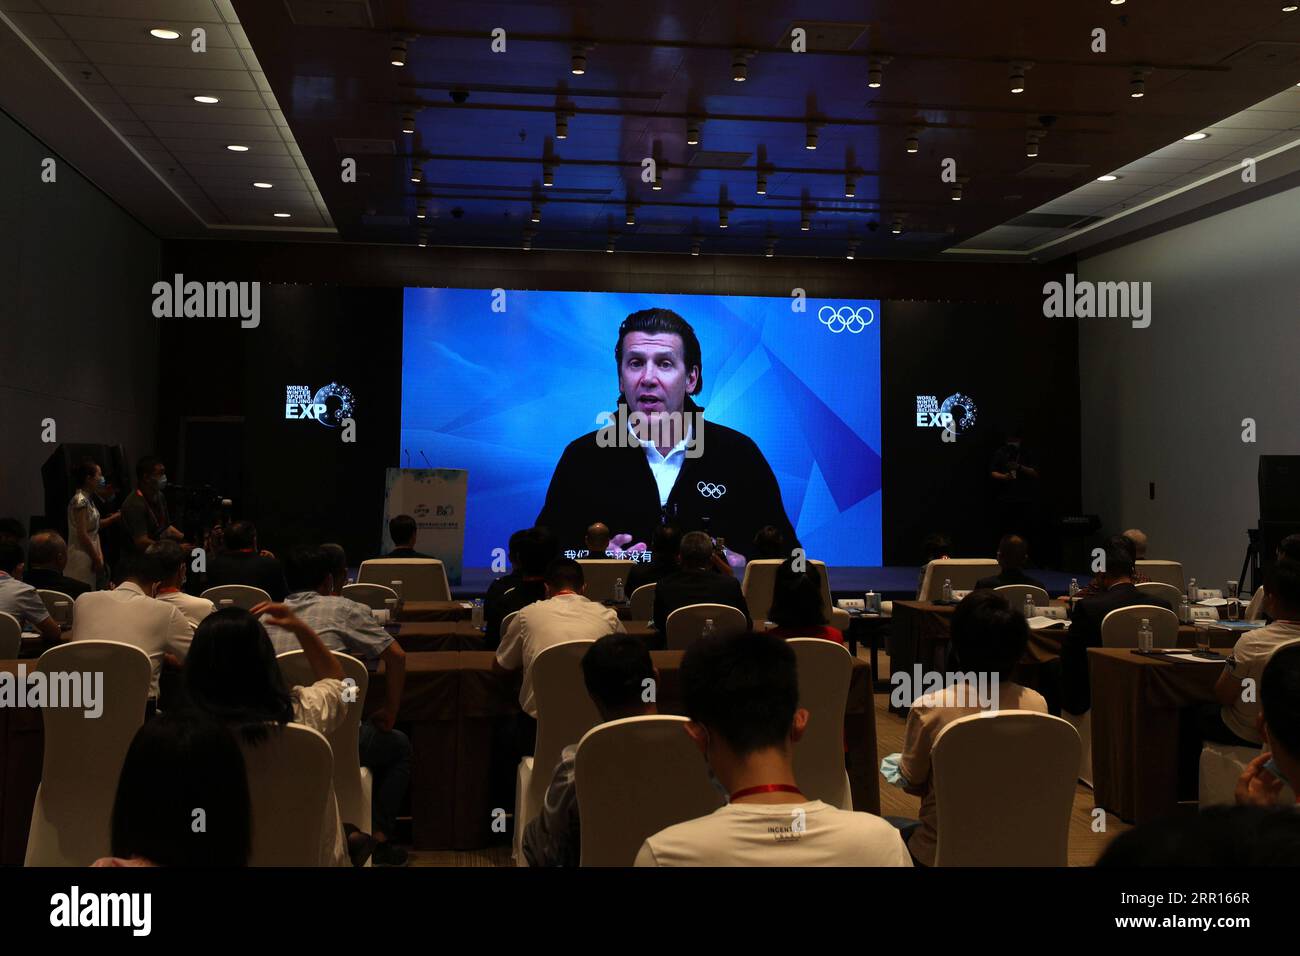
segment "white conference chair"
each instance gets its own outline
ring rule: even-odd
[[[919,600],[934,601],[942,597],[943,583],[945,579],[950,580],[953,590],[973,590],[979,579],[998,574],[1000,569],[997,561],[993,559],[935,559],[927,564],[922,581]]]
[[[21,647],[22,629],[21,624],[17,618],[7,612],[0,612],[0,660],[13,660],[19,657]]]
[[[1185,581],[1183,568],[1180,562],[1164,560],[1144,560],[1135,561],[1135,569],[1145,576],[1148,581],[1167,584],[1176,588],[1181,596],[1185,591]]]
[[[77,641],[53,647],[42,655],[34,670],[44,673],[102,673],[99,717],[86,717],[85,708],[43,707],[44,745],[42,776],[33,807],[25,857],[25,866],[85,866],[111,853],[111,817],[118,781],[127,750],[144,720],[152,673],[150,660],[142,649],[117,641]]]
[[[1114,610],[1107,613],[1102,621],[1101,628],[1102,646],[1112,648],[1138,648],[1138,630],[1142,619],[1147,619],[1153,632],[1153,646],[1159,648],[1173,648],[1177,646],[1179,624],[1177,616],[1173,611],[1154,605],[1135,605]]]
[[[334,655],[344,670],[347,693],[347,720],[327,737],[333,756],[333,785],[341,820],[354,825],[366,832],[371,832],[373,780],[369,769],[361,766],[359,760],[359,729],[369,681],[369,672],[362,662],[347,654],[335,650]],[[316,680],[304,652],[298,650],[279,654],[276,661],[288,686],[309,685]]]
[[[581,866],[632,866],[644,840],[665,828],[712,813],[726,801],[711,783],[703,756],[684,730],[688,718],[668,715],[628,717],[601,724],[589,730],[578,743],[575,765],[575,782],[581,822]]]
[[[1264,595],[1264,589],[1262,585],[1255,592],[1244,613],[1244,620],[1251,621],[1262,620],[1264,611],[1263,607]]]
[[[626,586],[631,570],[635,565],[629,561],[617,559],[599,558],[577,560],[584,574],[585,596],[598,603],[615,600],[616,580],[622,578],[626,595],[627,591]]]
[[[1051,600],[1048,593],[1045,589],[1034,585],[1013,584],[998,586],[993,590],[1008,601],[1015,610],[1023,610],[1026,595],[1033,596],[1035,608],[1049,606]]]
[[[238,584],[214,586],[203,591],[200,596],[204,599],[208,600],[219,610],[223,599],[233,601],[233,606],[249,610],[261,603],[270,602],[271,598],[268,592],[260,588]]]
[[[1170,584],[1158,582],[1146,582],[1135,585],[1138,591],[1166,602],[1173,611],[1177,613],[1184,595],[1178,588]]]
[[[656,590],[656,584],[652,583],[637,588],[632,592],[629,605],[629,621],[644,622],[651,620],[653,616],[653,607]]]
[[[42,600],[48,612],[57,624],[72,624],[72,612],[75,601],[70,595],[56,590],[38,589],[37,593]]]
[[[1067,866],[1070,816],[1073,806],[1080,742],[1077,734],[1067,721],[1037,712],[1014,710],[985,712],[960,718],[943,729],[934,743],[932,760],[937,816],[936,866]]]
[[[500,627],[500,636],[504,637],[508,630],[511,624],[520,612],[518,611],[512,611],[503,617]]]
[[[844,720],[854,661],[844,645],[819,638],[794,638],[787,642],[796,655],[800,705],[810,711],[807,730],[794,749],[794,776],[802,792],[811,799],[817,799],[845,810],[853,810],[851,787],[845,763],[844,740]]]
[[[332,786],[333,758],[329,743],[318,731],[292,721],[282,727],[268,727],[268,738],[255,745],[240,741],[246,767],[252,812],[252,843],[249,866],[315,867],[320,865],[326,827],[336,826],[335,820],[325,820]]]
[[[759,622],[767,619],[774,595],[776,571],[784,563],[784,559],[756,559],[746,564],[741,586],[752,620]],[[834,606],[831,596],[828,571],[823,561],[808,560],[808,566],[817,568],[820,573],[822,587],[824,611],[828,620],[834,618]]]
[[[1091,757],[1091,709],[1080,715],[1073,714],[1062,708],[1060,716],[1074,728],[1080,739],[1080,752],[1077,773],[1078,780],[1090,789],[1094,787]]]
[[[369,607],[373,610],[383,610],[388,609],[387,600],[397,601],[399,597],[396,591],[387,585],[371,583],[345,585],[341,591],[341,596]]]
[[[582,659],[594,641],[585,640],[561,643],[544,649],[533,661],[531,675],[537,711],[537,732],[534,756],[522,758],[517,770],[513,847],[516,865],[527,866],[522,851],[522,831],[540,811],[547,789],[564,747],[576,744],[589,729],[601,721],[600,715],[586,690],[581,664]]]
[[[435,559],[379,558],[363,561],[358,571],[357,583],[368,584],[380,584],[393,587],[393,581],[402,581],[400,598],[405,601],[451,601],[450,587],[443,561]]]
[[[706,620],[712,619],[714,634],[720,636],[743,633],[747,627],[744,614],[737,609],[728,605],[702,603],[683,606],[670,613],[665,623],[666,633],[666,648],[670,650],[684,650],[702,635]]]

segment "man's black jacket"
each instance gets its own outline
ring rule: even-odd
[[[660,507],[658,489],[644,449],[632,443],[631,447],[600,447],[596,430],[569,443],[556,467],[537,523],[555,532],[563,549],[581,549],[587,527],[597,521],[605,523],[613,534],[631,534],[633,543],[650,543],[653,531],[666,517],[686,532],[707,528],[714,537],[724,537],[728,548],[747,556],[756,532],[769,523],[782,531],[790,548],[799,546],[785,510],[777,481],[763,454],[747,435],[707,420],[702,427],[703,442],[700,457],[686,457],[665,508]]]

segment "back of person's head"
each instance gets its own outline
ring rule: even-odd
[[[0,542],[9,541],[17,543],[21,543],[26,536],[26,531],[22,523],[13,518],[0,518]]]
[[[781,627],[809,627],[827,624],[827,620],[822,591],[822,575],[817,565],[808,562],[803,572],[794,571],[793,559],[788,558],[776,569],[773,596],[768,616],[769,620]]]
[[[71,482],[73,487],[79,489],[85,484],[87,480],[94,476],[99,467],[97,463],[92,459],[86,458],[73,467],[70,474]]]
[[[124,579],[134,580],[145,586],[157,584],[166,579],[162,565],[157,555],[147,552],[136,553],[128,557],[124,555],[123,562],[125,566]]]
[[[511,534],[508,543],[508,550],[507,555],[512,568],[519,564],[520,556],[520,548],[527,535],[528,529],[521,529]]]
[[[67,546],[65,540],[55,531],[41,531],[31,537],[28,549],[28,567],[47,567],[57,565],[61,557],[66,556]]]
[[[339,544],[330,542],[320,545],[320,550],[327,559],[329,571],[333,575],[334,589],[337,593],[347,581],[348,563],[345,549]]]
[[[553,559],[547,566],[544,577],[547,587],[553,592],[564,590],[571,590],[580,593],[585,585],[585,577],[582,567],[576,560],[561,556]]]
[[[1136,556],[1136,547],[1132,540],[1122,535],[1115,535],[1108,539],[1104,548],[1105,566],[1105,574],[1114,577],[1131,577],[1134,571]]]
[[[1148,538],[1145,532],[1135,528],[1124,531],[1122,535],[1133,543],[1135,560],[1140,560],[1145,558],[1147,552]]]
[[[142,483],[146,480],[151,477],[155,469],[162,464],[161,459],[154,456],[144,456],[137,461],[136,470],[136,478],[138,483]]]
[[[965,597],[954,610],[951,625],[951,641],[960,669],[966,672],[997,674],[1000,680],[1006,680],[1027,649],[1029,638],[1029,628],[1023,613],[1013,608],[1006,598],[992,590],[976,590]]]
[[[200,622],[183,665],[183,680],[189,704],[232,728],[251,744],[266,738],[268,721],[283,724],[294,719],[291,698],[277,662],[274,647],[260,621],[243,608],[227,607],[210,614]]]
[[[671,567],[676,565],[679,553],[682,534],[680,527],[670,522],[656,527],[651,540],[652,562],[662,567]]]
[[[1259,691],[1259,698],[1269,738],[1275,749],[1280,747],[1291,760],[1300,761],[1300,641],[1282,647],[1273,653],[1261,676]],[[1300,779],[1292,783],[1300,787]]]
[[[1293,809],[1272,809],[1241,805],[1211,807],[1193,815],[1173,815],[1142,824],[1118,836],[1110,844],[1096,865],[1107,867],[1240,867],[1300,865],[1300,814]]]
[[[647,680],[654,680],[654,669],[649,652],[642,638],[622,633],[605,636],[594,642],[582,658],[582,667],[586,689],[603,716],[615,713],[642,709],[646,703],[644,695]]]
[[[251,806],[245,764],[239,746],[228,729],[200,712],[170,712],[145,722],[134,736],[121,769],[112,813],[111,853],[118,858],[142,857],[157,865],[203,867],[247,865],[251,844]],[[203,808],[204,828],[194,828],[194,809]]]
[[[684,568],[700,569],[709,567],[714,549],[713,541],[708,533],[700,531],[686,533],[682,538],[679,547],[680,564]]]
[[[224,539],[226,547],[232,550],[244,550],[254,548],[257,534],[254,522],[246,520],[239,520],[232,523],[226,530],[224,534]]]
[[[559,555],[559,544],[555,536],[549,529],[539,526],[527,530],[520,544],[519,556],[521,573],[525,576],[532,578],[543,577],[552,560]]]
[[[1285,615],[1287,619],[1300,614],[1300,562],[1289,559],[1283,559],[1276,562],[1265,572],[1265,593],[1273,599],[1275,611],[1280,612],[1272,615],[1275,619]]]
[[[320,547],[308,546],[299,546],[290,550],[286,556],[283,565],[288,593],[294,593],[308,591],[317,591],[331,573],[332,561]]]
[[[1005,570],[1021,570],[1026,566],[1028,555],[1027,543],[1024,538],[1014,534],[1004,536],[999,543],[997,557],[1000,567]]]
[[[400,514],[390,519],[388,526],[390,537],[396,547],[413,547],[418,531],[417,523],[411,515]]]
[[[585,534],[585,545],[593,557],[601,557],[609,548],[611,537],[610,529],[604,523],[596,522],[588,527]]]
[[[1287,558],[1294,560],[1300,560],[1300,534],[1293,534],[1287,536],[1280,541],[1276,549],[1276,559]]]
[[[950,556],[953,547],[950,537],[943,533],[932,533],[923,540],[922,547],[924,559],[927,562]]]
[[[10,539],[0,540],[0,571],[10,575],[14,575],[18,566],[24,562],[24,550],[18,541]]]
[[[171,540],[163,540],[149,547],[146,554],[157,562],[162,581],[172,580],[186,564],[186,555],[178,543]]]
[[[762,632],[748,632],[726,637],[701,638],[690,645],[683,656],[680,672],[686,711],[690,720],[707,728],[710,734],[718,737],[739,757],[783,745],[789,738],[799,704],[797,668],[794,652],[784,639]]]
[[[752,547],[754,558],[766,560],[786,558],[788,555],[787,543],[782,532],[774,526],[768,525],[759,529],[754,538]]]

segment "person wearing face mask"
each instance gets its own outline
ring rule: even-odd
[[[139,461],[136,468],[137,488],[123,503],[121,510],[123,529],[123,559],[129,559],[134,555],[142,555],[154,544],[166,538],[183,542],[183,534],[171,525],[163,493],[167,484],[166,469],[162,461],[149,455]]]
[[[157,556],[140,553],[127,558],[122,582],[113,590],[87,592],[76,599],[73,611],[73,627],[68,640],[98,640],[123,642],[139,647],[149,657],[152,669],[149,695],[151,700],[157,700],[160,669],[165,659],[171,664],[179,666],[188,652],[195,631],[179,608],[154,599],[163,578],[162,566]]]
[[[104,488],[106,483],[100,466],[91,459],[86,459],[72,470],[72,482],[76,489],[68,505],[67,513],[68,533],[68,557],[64,574],[92,589],[107,578],[103,551],[100,539],[101,515],[96,503],[96,491]]]

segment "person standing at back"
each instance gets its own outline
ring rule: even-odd
[[[64,574],[82,583],[88,589],[93,589],[106,577],[105,560],[100,538],[101,516],[96,504],[95,491],[103,489],[105,482],[100,466],[89,458],[73,468],[71,479],[75,490],[67,508],[68,537],[67,541],[68,555]]]
[[[166,468],[162,461],[151,455],[139,460],[136,470],[137,488],[124,501],[121,508],[122,540],[122,558],[127,561],[133,556],[142,556],[150,546],[164,539],[183,541],[183,534],[171,524],[163,491],[167,485]]]

